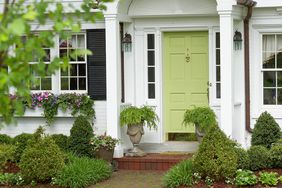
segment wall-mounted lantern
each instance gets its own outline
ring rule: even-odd
[[[125,52],[131,52],[132,48],[132,38],[130,34],[126,33],[123,39],[122,40],[122,50]]]
[[[241,32],[240,32],[236,30],[234,36],[233,40],[234,44],[234,49],[237,50],[241,50],[242,48],[242,36]]]

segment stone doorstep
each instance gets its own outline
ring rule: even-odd
[[[173,155],[153,154],[147,154],[146,156],[142,157],[126,157],[113,159],[117,162],[119,171],[120,170],[150,170],[165,171],[185,159],[187,159],[191,157],[191,155]]]

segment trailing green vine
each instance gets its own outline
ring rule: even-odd
[[[95,111],[93,107],[94,103],[94,99],[93,101],[89,96],[82,94],[70,93],[58,95],[55,95],[49,92],[44,92],[40,93],[35,93],[31,94],[31,104],[26,101],[23,103],[25,104],[27,108],[34,109],[37,107],[39,108],[43,108],[44,112],[43,111],[43,116],[46,120],[47,125],[51,125],[54,121],[55,116],[58,114],[58,109],[61,109],[64,113],[68,110],[70,110],[73,117],[80,115],[85,116],[92,123],[95,118]]]

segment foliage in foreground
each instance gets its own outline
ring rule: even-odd
[[[185,160],[170,169],[165,175],[163,179],[163,183],[165,187],[170,188],[177,188],[181,186],[191,186],[193,183],[193,165],[191,160]]]
[[[230,178],[234,176],[236,172],[237,166],[237,156],[234,150],[234,143],[226,137],[226,135],[216,126],[212,126],[209,130],[203,139],[202,143],[200,144],[198,152],[195,157],[194,164],[195,172],[199,172],[204,178],[208,176],[212,179],[216,180],[221,180],[225,178]]]
[[[102,18],[102,10],[106,10],[105,3],[113,1],[111,0],[87,0],[81,1],[81,6],[73,6],[73,4],[54,0],[42,1],[34,0],[30,1],[26,0],[15,1],[7,0],[2,4],[3,12],[1,9],[0,16],[0,78],[1,82],[0,87],[0,115],[5,123],[10,123],[15,115],[22,115],[24,112],[24,105],[21,101],[26,101],[31,105],[30,89],[33,84],[38,84],[35,75],[44,76],[54,74],[61,66],[64,70],[68,67],[69,57],[58,57],[51,59],[47,66],[44,62],[47,55],[45,49],[47,47],[54,48],[54,38],[58,36],[63,39],[67,39],[72,32],[81,32],[81,21],[92,22]],[[37,32],[33,30],[31,23],[36,23],[36,28],[44,27],[48,22],[52,22],[52,28],[48,31]],[[90,53],[86,50],[76,50],[69,56],[80,55],[85,55]],[[9,95],[10,88],[15,88],[15,94],[22,100],[17,100]],[[29,62],[39,62],[33,68],[34,74],[31,73]],[[73,14],[65,14],[65,8],[69,12],[73,12]],[[27,36],[28,40],[23,40],[23,35]],[[93,11],[93,9],[99,10],[101,11]],[[9,71],[6,70],[9,66]]]
[[[65,164],[64,163],[64,155],[60,149],[50,137],[42,137],[38,138],[29,144],[25,151],[24,151],[19,164],[23,176],[26,181],[29,182],[33,180],[37,182],[43,182],[50,181],[52,177],[56,176],[63,168]]]
[[[261,114],[256,123],[254,128],[252,136],[251,141],[252,146],[257,145],[261,145],[267,148],[270,148],[272,144],[279,140],[281,137],[281,130],[278,124],[275,120],[269,113],[265,112]]]
[[[70,142],[70,150],[76,154],[80,156],[86,156],[90,157],[94,154],[93,153],[91,145],[91,139],[94,135],[92,126],[91,125],[87,119],[83,116],[78,116],[75,121],[72,128],[71,127],[69,140]]]
[[[52,179],[52,184],[58,185],[63,187],[78,188],[83,188],[88,186],[92,184],[96,184],[98,182],[109,178],[110,177],[112,172],[111,167],[108,163],[102,160],[92,159],[85,157],[72,157],[69,164],[66,165],[62,170],[56,177]]]

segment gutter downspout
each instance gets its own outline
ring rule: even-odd
[[[250,134],[253,131],[250,124],[250,55],[249,36],[249,21],[252,15],[254,5],[255,7],[256,5],[258,3],[252,0],[237,0],[237,4],[247,7],[247,14],[244,20],[244,58],[245,64],[244,62],[245,74],[245,109],[245,128]]]

